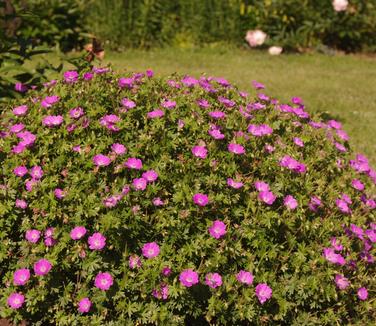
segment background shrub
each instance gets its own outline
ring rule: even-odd
[[[375,193],[376,173],[361,154],[352,159],[348,138],[338,121],[322,122],[307,112],[300,98],[294,98],[286,105],[262,93],[263,85],[254,82],[257,96],[242,92],[222,78],[178,76],[162,79],[152,77],[152,71],[118,76],[104,67],[83,73],[67,71],[62,79],[16,103],[10,103],[2,121],[1,147],[0,256],[0,316],[17,321],[25,319],[35,324],[87,325],[162,324],[194,324],[231,325],[273,323],[291,325],[369,324],[374,318],[374,290]],[[19,276],[29,268],[30,278],[27,282]],[[15,293],[24,296],[25,302],[15,300]]]

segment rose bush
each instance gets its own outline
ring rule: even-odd
[[[368,324],[375,316],[375,193],[376,173],[362,154],[354,156],[340,122],[332,120],[325,122],[307,112],[302,99],[295,97],[287,104],[265,94],[264,85],[253,81],[255,95],[240,91],[223,78],[178,76],[162,79],[153,77],[153,71],[118,76],[107,68],[95,68],[79,74],[68,71],[61,80],[46,84],[42,90],[32,90],[21,102],[8,104],[1,122],[0,155],[1,162],[0,213],[0,316],[17,322],[24,319],[36,325],[120,325],[159,324],[228,325],[271,324],[299,325]]]

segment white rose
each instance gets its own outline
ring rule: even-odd
[[[268,51],[270,55],[280,55],[282,53],[283,49],[282,47],[277,46],[273,46],[269,48]]]
[[[255,47],[263,44],[264,43],[267,36],[263,31],[259,30],[251,30],[249,31],[248,31],[245,38],[248,43],[251,47]]]
[[[345,11],[347,8],[348,4],[348,0],[333,0],[333,2],[332,2],[334,10],[338,12],[343,11]]]

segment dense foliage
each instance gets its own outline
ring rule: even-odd
[[[293,98],[291,103],[284,104],[266,95],[262,84],[253,82],[257,95],[242,92],[223,78],[178,76],[162,79],[153,77],[153,72],[117,75],[105,68],[95,68],[82,74],[72,71],[65,72],[63,80],[52,81],[39,91],[31,91],[26,99],[9,105],[1,122],[0,155],[1,164],[0,181],[0,316],[16,321],[24,319],[35,325],[131,325],[146,324],[239,325],[258,324],[299,325],[369,324],[375,318],[375,196],[376,173],[361,154],[352,160],[348,137],[337,120],[324,123],[307,112],[301,98]]]
[[[214,0],[150,0],[146,1],[130,0],[95,0],[89,5],[87,13],[90,24],[90,30],[109,42],[112,47],[147,47],[166,45],[174,45],[184,47],[189,47],[211,43],[229,43],[237,45],[243,44],[247,30],[261,29],[269,36],[267,44],[282,46],[286,49],[303,51],[309,48],[321,47],[322,45],[347,51],[357,51],[361,50],[376,51],[376,45],[374,36],[376,32],[376,1],[350,0],[346,10],[338,12],[334,10],[331,0]]]

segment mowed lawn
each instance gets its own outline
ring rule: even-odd
[[[196,50],[160,49],[150,51],[130,50],[120,53],[106,53],[105,63],[111,63],[116,70],[143,71],[149,68],[153,69],[156,75],[163,76],[171,74],[175,72],[197,76],[203,73],[209,76],[219,76],[224,77],[244,90],[251,90],[251,81],[256,80],[266,85],[265,93],[286,102],[295,95],[302,98],[309,111],[319,111],[326,112],[343,123],[344,128],[349,134],[351,138],[351,143],[356,152],[364,153],[370,158],[374,167],[376,167],[376,58],[361,56],[330,56],[318,54],[307,54],[303,55],[289,54],[273,57],[264,52],[235,49],[212,49],[208,48]]]

